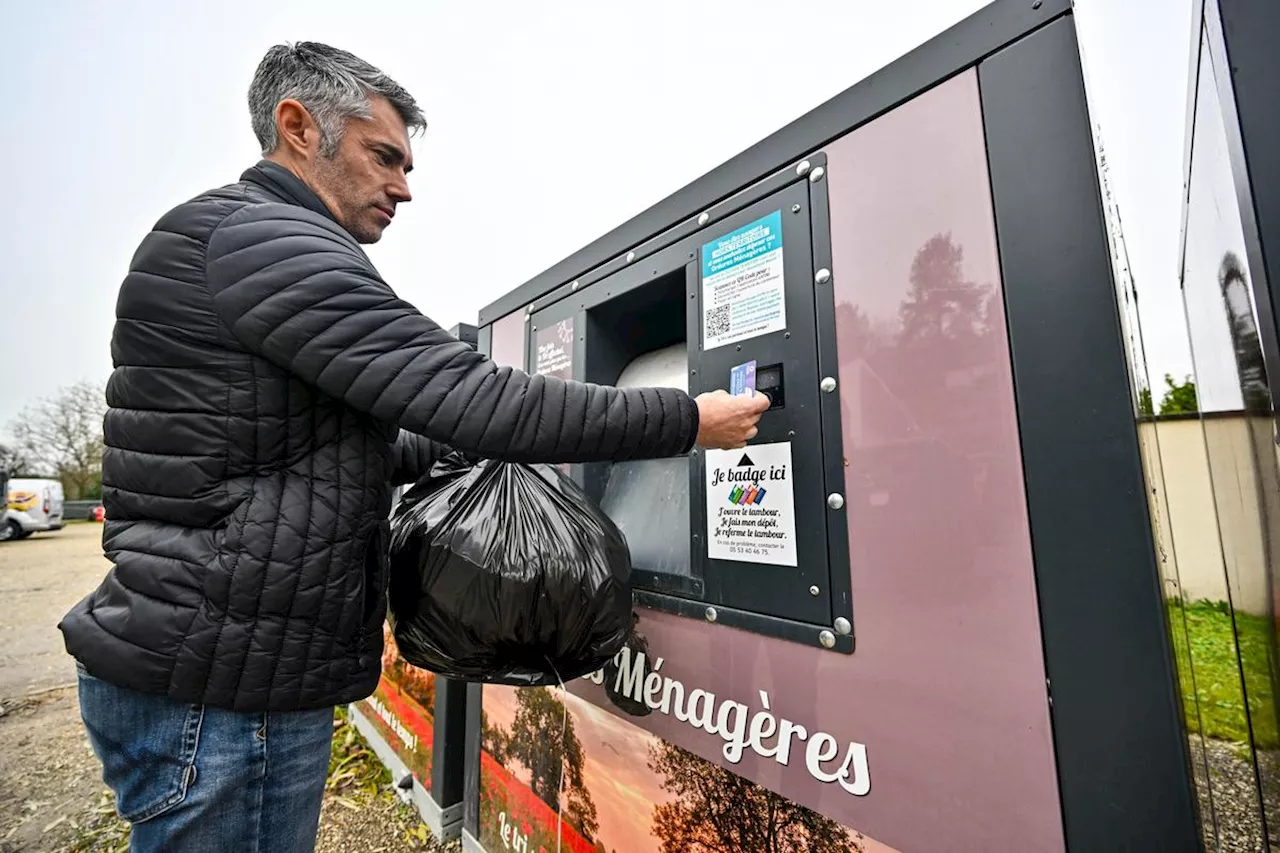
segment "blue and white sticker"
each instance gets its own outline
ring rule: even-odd
[[[774,212],[702,246],[701,271],[704,351],[786,329],[782,221],[781,211]]]

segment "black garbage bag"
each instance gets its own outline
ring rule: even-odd
[[[393,518],[390,549],[389,618],[399,653],[408,663],[447,677],[467,681],[520,686],[551,686],[599,670],[621,649],[631,631],[630,554],[622,532],[574,482],[554,467],[490,460],[473,461],[455,452],[441,459],[405,495]]]

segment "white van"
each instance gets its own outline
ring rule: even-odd
[[[61,530],[64,526],[63,504],[64,496],[61,482],[51,479],[16,478],[8,480],[7,508],[0,530],[0,541],[26,538],[36,532]]]

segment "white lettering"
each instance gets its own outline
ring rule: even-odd
[[[724,738],[723,756],[731,765],[740,763],[747,749],[764,758],[771,758],[781,765],[788,767],[793,743],[808,741],[804,748],[806,769],[813,778],[824,783],[837,783],[852,796],[867,796],[871,786],[866,745],[850,741],[839,768],[831,770],[829,764],[840,754],[839,741],[828,732],[814,731],[811,737],[807,728],[773,712],[768,691],[758,691],[761,709],[754,712],[742,703],[729,699],[718,702],[715,694],[698,687],[689,692],[680,680],[660,674],[665,659],[654,658],[651,671],[645,672],[646,655],[625,647],[614,657],[619,669],[614,684],[615,691],[710,734]],[[602,669],[585,677],[597,684],[605,682]],[[512,824],[510,845],[517,849],[522,842]]]

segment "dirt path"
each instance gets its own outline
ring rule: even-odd
[[[0,543],[0,853],[83,853],[125,853],[128,831],[116,818],[100,776],[100,766],[83,733],[76,700],[74,662],[66,654],[56,624],[63,614],[98,583],[110,565],[100,553],[100,525],[74,524],[56,534],[39,534],[25,541]],[[425,851],[440,849],[427,839],[413,810],[400,805],[387,786],[373,794],[336,789],[326,798],[317,850],[322,853]],[[341,750],[346,738],[334,738]]]

